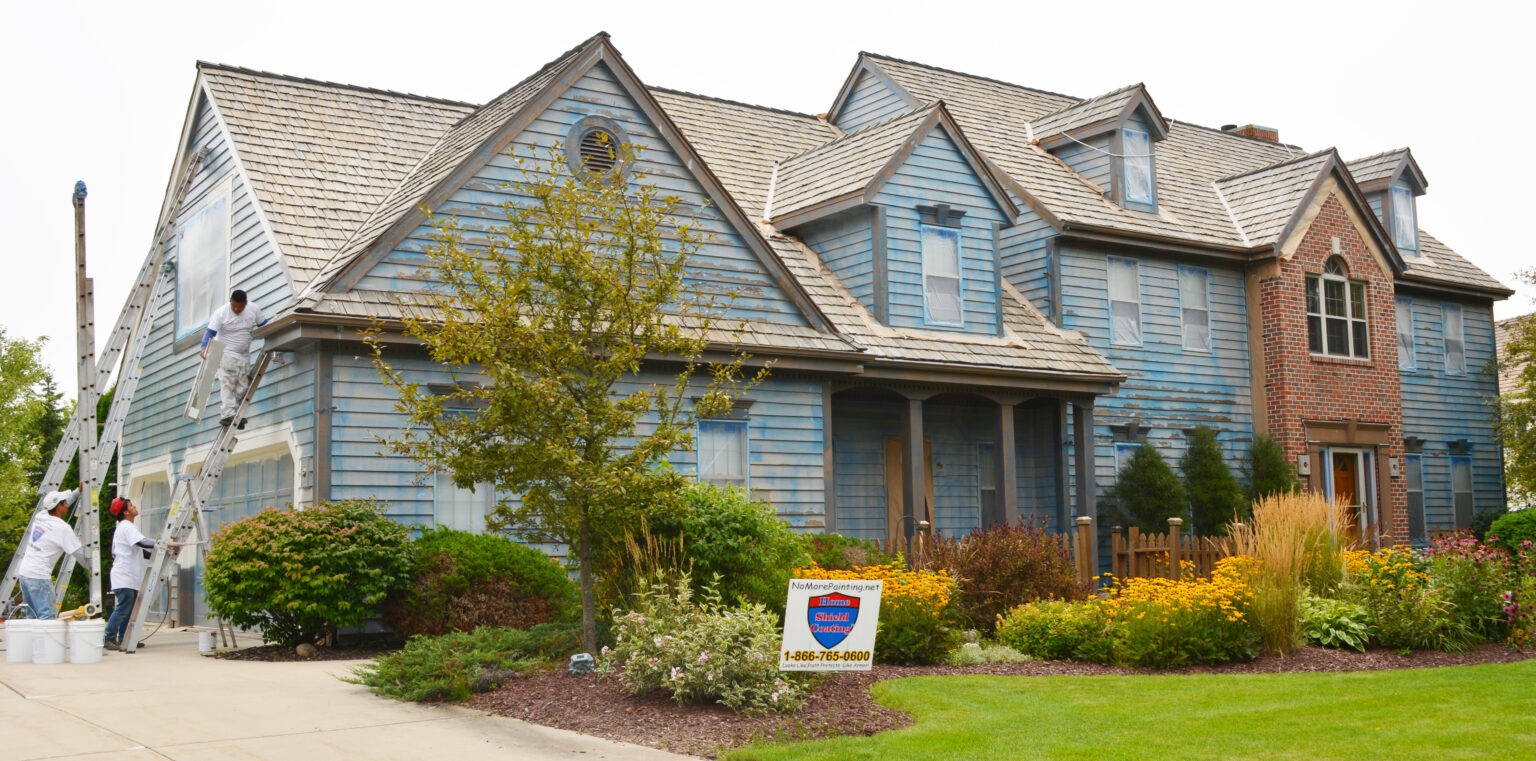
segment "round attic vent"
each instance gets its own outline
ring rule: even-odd
[[[618,163],[618,139],[609,131],[602,129],[592,129],[585,132],[580,139],[578,151],[582,167],[593,174],[606,174],[612,172]]]

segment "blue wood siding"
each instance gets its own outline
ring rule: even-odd
[[[874,202],[887,207],[889,322],[893,327],[924,328],[996,335],[998,286],[994,247],[994,225],[1007,221],[984,185],[976,177],[960,151],[942,128],[935,127],[877,194]],[[925,325],[919,212],[916,206],[943,204],[964,212],[961,231],[961,261],[964,326],[960,328],[942,328]]]
[[[798,236],[817,253],[827,267],[839,280],[844,287],[868,309],[875,310],[875,289],[872,252],[872,211],[867,208],[860,208],[809,224],[796,231]]]
[[[217,383],[202,422],[188,421],[180,415],[200,362],[196,345],[175,349],[175,293],[171,293],[151,307],[155,320],[143,359],[144,373],[125,423],[121,451],[124,475],[144,476],[143,460],[168,455],[176,472],[181,472],[189,461],[200,461],[216,436],[219,398]],[[251,301],[272,315],[290,305],[294,294],[274,246],[259,220],[252,191],[238,175],[229,142],[206,99],[199,104],[186,153],[205,147],[210,151],[191,189],[176,224],[184,222],[206,196],[227,181],[232,181],[230,204],[230,283],[248,291]],[[281,354],[282,364],[272,364],[248,414],[251,428],[288,423],[300,449],[290,453],[297,462],[312,462],[314,359],[312,350]],[[184,254],[173,245],[168,253],[172,261]],[[115,312],[102,309],[101,314],[115,320]],[[205,322],[208,315],[202,315],[193,324]]]
[[[877,401],[853,401],[833,399],[834,505],[838,534],[868,539],[884,539],[887,534],[887,502],[885,470],[885,440],[901,438],[900,423],[901,403]]]
[[[909,101],[879,77],[867,71],[861,71],[850,93],[839,112],[832,121],[835,125],[846,132],[855,132],[868,126],[882,122],[911,109]]]
[[[1385,193],[1381,192],[1365,194],[1368,204],[1379,220],[1386,228],[1390,232],[1392,229],[1390,222],[1386,217],[1385,206]]]
[[[389,504],[389,514],[407,525],[431,525],[434,519],[434,482],[414,460],[387,453],[376,436],[398,436],[405,418],[394,408],[398,396],[381,382],[368,358],[340,353],[334,357],[332,457],[332,490],[336,498],[376,498]],[[771,377],[745,394],[753,403],[749,411],[750,482],[754,497],[774,505],[780,516],[797,528],[824,527],[822,385],[818,380]],[[418,383],[451,382],[449,371],[424,356],[387,357],[407,380]],[[618,393],[629,393],[643,385],[668,383],[671,375],[645,374],[617,388]],[[671,459],[674,466],[691,473],[697,465],[695,452],[676,452]],[[641,422],[638,433],[646,435],[654,422]]]
[[[1050,531],[1060,531],[1056,523],[1058,505],[1057,464],[1064,451],[1055,434],[1056,418],[1059,413],[1055,402],[1046,407],[1022,406],[1016,411],[1015,422],[1017,485],[1017,499],[1021,518],[1029,520],[1032,525],[1043,525]]]
[[[999,241],[1002,275],[1038,309],[1050,319],[1055,319],[1051,277],[1050,242],[1056,232],[1039,214],[1021,204],[1022,211],[1015,224],[1002,230]]]
[[[1083,139],[1079,142],[1069,142],[1051,152],[1079,175],[1098,186],[1101,191],[1108,193],[1112,186],[1113,161],[1111,155],[1111,133],[1105,133]]]
[[[1252,438],[1253,422],[1247,330],[1246,296],[1241,272],[1209,267],[1209,318],[1212,348],[1208,353],[1183,349],[1178,263],[1138,257],[1143,346],[1110,345],[1105,253],[1061,246],[1063,328],[1081,331],[1116,367],[1129,376],[1117,394],[1098,398],[1095,409],[1096,472],[1101,496],[1113,486],[1116,478],[1111,427],[1137,421],[1165,457],[1176,459],[1184,450],[1183,430],[1202,424],[1215,428],[1230,466],[1235,469]]]
[[[691,281],[702,289],[718,293],[733,289],[737,294],[727,313],[734,316],[795,325],[809,324],[762,264],[719,212],[696,179],[605,66],[600,64],[585,74],[511,143],[519,156],[542,160],[552,149],[563,146],[574,123],[596,114],[618,122],[631,141],[643,148],[636,167],[665,196],[673,196],[681,200],[680,216],[698,213],[694,229],[709,239],[688,264]],[[437,210],[438,214],[459,216],[471,244],[504,221],[502,203],[527,200],[513,193],[508,183],[524,182],[533,176],[532,160],[526,168],[503,150]],[[383,291],[420,290],[423,286],[424,251],[432,244],[433,227],[429,224],[419,227],[360,281],[358,288]]]
[[[1470,442],[1475,510],[1504,509],[1501,453],[1489,420],[1491,411],[1487,401],[1497,393],[1497,377],[1482,371],[1494,356],[1493,320],[1489,303],[1462,302],[1467,373],[1449,376],[1445,371],[1443,311],[1441,299],[1400,293],[1400,297],[1412,299],[1416,370],[1400,372],[1404,436],[1423,439],[1423,478],[1426,527],[1430,532],[1456,529],[1453,503],[1449,442],[1465,439]]]

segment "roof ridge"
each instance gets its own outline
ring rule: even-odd
[[[605,31],[600,31],[579,43],[575,46],[559,54],[537,70],[466,114],[449,127],[444,137],[476,114],[520,88],[526,84],[563,63],[570,57],[595,41],[609,39],[610,35]]]
[[[1040,94],[1080,101],[1085,100],[1074,96],[1019,84],[981,75],[973,74],[956,70],[868,51],[860,51],[860,55],[912,65],[932,70],[989,82]]]
[[[1329,147],[1318,151],[1242,172],[1217,179],[1215,183],[1223,183],[1281,168],[1291,164],[1298,164],[1331,153],[1336,153],[1336,149]]]
[[[905,119],[910,119],[919,115],[925,115],[941,104],[943,100],[936,100],[919,106],[909,113],[899,115],[883,121],[872,124],[854,132],[843,134],[825,143],[820,144],[792,156],[780,160],[775,163],[782,165],[816,152],[830,148],[842,142],[871,133],[878,129],[892,126]]]
[[[276,79],[305,84],[407,98],[450,105],[478,108],[481,104],[387,89],[311,78],[279,73],[222,63],[198,60],[196,66],[199,70],[212,69],[235,72],[270,79]]]
[[[1130,85],[1123,86],[1094,96],[1043,115],[1031,121],[1033,123],[1044,121],[1052,117],[1074,109],[1085,107],[1125,92],[1138,88],[1145,89],[1145,83],[1137,82]]]
[[[1353,163],[1357,163],[1390,155],[1400,153],[1407,153],[1411,152],[1409,147],[1405,146],[1400,148],[1391,149],[1358,158],[1346,160],[1346,164]]]
[[[1210,132],[1219,135],[1240,140],[1262,144],[1268,146],[1277,146],[1298,151],[1304,150],[1298,145],[1249,136],[1184,120],[1165,117],[1170,124],[1176,123],[1185,126]]]
[[[781,108],[750,103],[678,89],[647,85],[647,89],[652,91],[728,104],[766,111],[801,117],[821,123],[827,124],[817,115]]]

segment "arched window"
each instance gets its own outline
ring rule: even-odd
[[[1340,257],[1335,256],[1326,261],[1323,273],[1308,275],[1306,279],[1306,293],[1309,348],[1312,354],[1346,357],[1369,358],[1369,344],[1365,283],[1349,280],[1347,266]]]

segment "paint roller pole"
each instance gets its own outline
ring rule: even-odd
[[[96,506],[96,493],[101,475],[97,471],[97,383],[94,350],[94,303],[93,282],[86,274],[85,215],[86,185],[81,181],[76,183],[72,197],[75,214],[75,255],[77,271],[77,337],[79,393],[76,404],[82,414],[78,455],[82,489],[75,506],[76,516],[86,524],[79,527],[85,548],[89,554],[89,601],[94,608],[99,610],[102,596],[100,585],[99,516]]]

